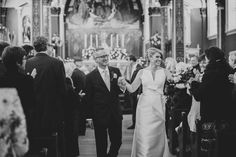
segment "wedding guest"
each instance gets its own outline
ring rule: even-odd
[[[177,63],[175,59],[171,57],[167,57],[165,60],[165,68],[172,73],[176,72],[175,71],[175,68]]]
[[[1,123],[0,128],[0,156],[3,157],[18,157],[23,156],[27,153],[29,146],[27,135],[26,125],[24,112],[21,105],[21,101],[17,93],[16,89],[12,88],[0,88],[0,119]]]
[[[74,69],[74,63],[72,62],[66,62],[64,63],[66,75],[66,104],[64,108],[65,124],[65,129],[66,153],[66,157],[75,157],[79,156],[79,147],[78,143],[79,133],[79,123],[80,109],[79,111],[80,102],[79,102],[77,94],[74,88],[75,88],[72,81],[71,76]]]
[[[2,54],[2,53],[5,47],[9,46],[10,44],[6,42],[0,42],[0,76],[2,76],[6,71],[5,67],[2,61],[2,56],[1,58]]]
[[[28,59],[34,56],[34,47],[30,45],[26,44],[21,47],[26,51],[26,58]]]
[[[18,92],[22,105],[26,117],[26,121],[28,129],[29,138],[31,141],[33,123],[32,122],[33,118],[32,117],[35,105],[35,96],[33,86],[33,78],[29,75],[24,74],[26,59],[25,53],[26,54],[25,50],[23,48],[15,46],[9,46],[4,49],[2,56],[3,63],[6,69],[6,73],[2,76],[0,78],[0,87],[10,88],[9,87],[15,88]]]
[[[76,67],[74,69],[71,76],[73,83],[75,87],[75,91],[77,95],[79,103],[79,108],[80,112],[79,119],[79,135],[85,135],[86,125],[86,119],[84,106],[84,99],[85,81],[86,77],[85,73],[81,70],[80,69],[82,66],[82,59],[77,57],[74,58],[74,63]]]
[[[236,51],[233,51],[229,53],[229,55],[228,60],[230,65],[234,70],[235,73],[236,71]]]
[[[232,103],[231,94],[233,88],[233,84],[229,81],[228,77],[233,71],[232,67],[227,63],[224,57],[224,52],[220,49],[216,47],[211,47],[205,50],[206,60],[207,64],[201,83],[197,81],[193,81],[191,84],[191,92],[196,100],[200,102],[200,114],[202,122],[214,122],[212,121],[219,122],[224,121],[231,123],[234,118],[233,107]]]
[[[95,135],[96,145],[97,157],[107,157],[105,156],[113,157],[117,157],[120,147],[122,143],[122,114],[121,107],[119,103],[119,94],[122,92],[117,84],[118,83],[118,79],[121,75],[119,69],[114,67],[108,66],[109,60],[108,50],[101,48],[94,53],[94,59],[97,64],[96,68],[86,76],[86,89],[85,93],[86,105],[90,108],[86,111],[88,111],[93,120]],[[110,141],[110,148],[107,153],[108,141],[108,134]]]
[[[163,56],[162,52],[158,49],[151,47],[147,51],[149,62],[149,66],[139,71],[133,83],[130,84],[124,80],[120,79],[123,85],[124,83],[128,91],[132,92],[136,91],[139,86],[142,85],[143,92],[140,97],[138,101],[136,117],[136,124],[134,132],[131,157],[142,157],[146,156],[151,157],[168,157],[172,156],[169,151],[168,140],[167,141],[165,122],[165,105],[163,102],[163,92],[165,80],[171,78],[170,72],[161,67]]]
[[[127,79],[129,83],[132,83],[134,80],[139,70],[142,69],[141,64],[140,66],[137,62],[137,58],[133,55],[129,55],[129,60],[130,64],[127,68]],[[142,87],[138,88],[135,92],[131,93],[128,94],[132,110],[132,122],[131,126],[130,126],[126,129],[133,129],[135,128],[136,116],[136,111],[138,99],[138,94],[139,96],[141,92],[141,88]]]
[[[34,136],[38,137],[51,136],[56,132],[60,134],[62,123],[64,119],[64,110],[63,106],[65,102],[66,87],[65,82],[65,71],[64,67],[63,62],[58,59],[51,57],[47,54],[48,39],[42,36],[38,36],[33,44],[36,52],[35,56],[27,60],[26,65],[26,72],[31,73],[36,68],[37,73],[34,79],[34,88],[36,96],[36,100],[34,118]],[[49,156],[53,156],[51,149],[49,148],[48,152]],[[62,149],[58,150],[61,151]]]

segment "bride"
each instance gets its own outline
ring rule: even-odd
[[[150,60],[149,66],[139,71],[134,81],[131,85],[127,83],[123,78],[122,80],[122,84],[125,84],[128,91],[132,93],[142,84],[143,92],[139,98],[136,114],[136,123],[133,140],[132,151],[131,157],[168,157],[172,156],[169,151],[168,143],[166,134],[165,125],[165,105],[163,101],[163,92],[164,84],[166,80],[171,78],[170,72],[166,71],[165,69],[161,67],[163,57],[162,52],[158,49],[151,47],[147,51],[149,62]]]

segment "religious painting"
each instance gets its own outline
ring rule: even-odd
[[[131,0],[84,0],[78,1],[74,0],[74,6],[73,10],[70,14],[69,19],[70,24],[85,28],[97,27],[101,28],[102,27],[110,27],[114,28],[123,27],[132,24],[136,22],[138,23],[139,18],[141,17],[139,12],[136,7],[135,3]]]
[[[23,43],[30,43],[31,39],[31,20],[29,16],[27,15],[25,15],[22,20],[22,26],[23,30],[22,33]]]
[[[20,25],[22,26],[21,29],[21,37],[22,41],[21,41],[23,44],[28,43],[28,44],[32,42],[32,15],[31,17],[32,9],[30,6],[30,5],[25,5],[27,6],[22,7],[21,14],[21,21]]]

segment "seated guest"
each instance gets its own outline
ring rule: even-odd
[[[31,122],[32,118],[31,118],[34,107],[35,101],[35,97],[33,87],[33,78],[30,76],[23,73],[25,66],[25,61],[26,63],[25,56],[25,51],[23,48],[15,46],[8,46],[8,47],[4,49],[2,56],[3,63],[6,69],[6,73],[2,76],[0,78],[0,87],[12,87],[17,89],[22,105],[26,118],[28,129],[29,139],[30,137],[32,132],[31,131],[32,127],[31,129],[32,123]]]
[[[28,143],[28,141],[26,128],[25,117],[24,113],[22,109],[21,102],[18,95],[16,90],[13,88],[1,88],[0,91],[0,123],[1,121],[0,130],[0,157],[20,157],[24,155],[28,150],[29,141]]]
[[[0,76],[2,76],[6,71],[5,67],[2,61],[2,56],[1,58],[2,54],[2,53],[5,47],[9,46],[9,43],[5,42],[0,42]]]
[[[233,73],[233,69],[226,61],[224,57],[224,52],[220,49],[216,47],[209,47],[205,52],[207,65],[203,75],[202,82],[194,81],[191,84],[191,92],[196,100],[200,102],[200,113],[202,122],[219,122],[223,121],[232,122],[234,113],[232,113],[233,109],[233,105],[231,97],[231,93],[233,88],[233,84],[228,79],[229,74]]]

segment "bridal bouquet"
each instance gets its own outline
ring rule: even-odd
[[[177,63],[176,67],[176,71],[174,75],[173,73],[173,82],[177,88],[183,86],[184,89],[184,86],[186,86],[190,79],[194,77],[194,72],[193,74],[192,67],[190,65],[183,62],[178,62],[180,63]]]
[[[83,58],[89,60],[92,56],[94,52],[95,54],[96,49],[92,47],[91,47],[87,49],[83,49],[82,52],[82,56]]]

